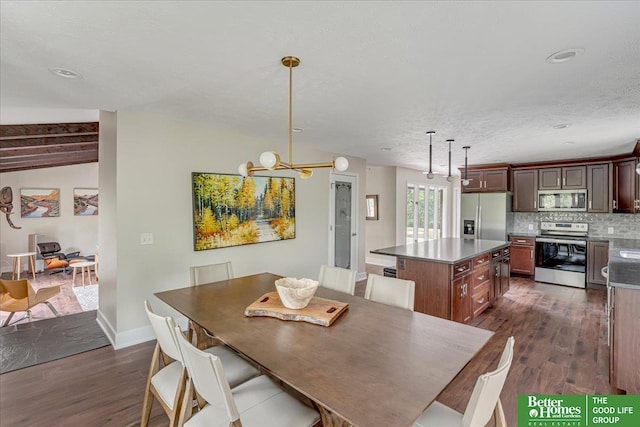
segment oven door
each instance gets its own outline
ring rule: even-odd
[[[550,283],[582,288],[586,287],[586,240],[556,237],[538,237],[536,241],[535,280]]]

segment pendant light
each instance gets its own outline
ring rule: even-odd
[[[434,175],[432,171],[432,136],[437,132],[433,131],[427,131],[426,134],[428,134],[430,138],[429,153],[429,169],[428,173],[425,173],[428,180],[429,179],[433,179]]]
[[[260,156],[259,161],[261,166],[256,166],[251,162],[242,163],[238,168],[238,172],[243,176],[253,176],[255,171],[276,170],[282,170],[287,169],[297,171],[302,179],[306,179],[312,176],[314,168],[333,168],[338,171],[343,171],[347,170],[349,164],[347,159],[343,157],[338,157],[334,160],[330,162],[320,163],[307,163],[295,164],[293,161],[293,150],[292,141],[293,137],[292,112],[292,70],[300,64],[300,59],[293,56],[285,56],[281,61],[283,65],[289,69],[289,148],[289,155],[288,162],[282,161],[276,152],[269,151],[263,152]]]
[[[450,139],[446,141],[449,144],[448,151],[449,164],[448,171],[448,175],[445,179],[449,182],[453,182],[454,179],[452,175],[451,174],[451,145],[454,141],[454,139]]]
[[[462,185],[464,186],[468,186],[470,182],[470,181],[467,177],[467,168],[468,170],[467,155],[468,149],[470,149],[470,146],[464,146],[463,148],[465,151],[465,161],[464,178],[462,181]]]

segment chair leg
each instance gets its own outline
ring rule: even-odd
[[[158,372],[159,368],[160,352],[160,348],[159,344],[156,344],[154,352],[152,358],[148,376],[146,384],[144,397],[143,400],[143,408],[140,426],[142,427],[146,427],[148,424],[151,412],[154,397],[151,391],[151,380],[153,376]]]
[[[5,321],[4,323],[3,321],[2,327],[8,326],[10,321],[14,315],[15,313],[16,312],[11,312]]]
[[[45,301],[44,304],[46,304],[48,307],[53,313],[56,317],[59,317],[59,313],[58,312],[55,308],[49,301]]]
[[[496,427],[507,427],[506,418],[504,414],[501,402],[499,398],[498,399],[494,412],[495,417]]]

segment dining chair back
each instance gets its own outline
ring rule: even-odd
[[[140,426],[144,427],[148,425],[154,398],[158,401],[169,418],[169,426],[177,425],[181,413],[187,378],[180,351],[168,327],[166,318],[154,313],[148,301],[145,300],[144,304],[146,312],[157,340],[151,362],[145,390],[141,420]]]
[[[26,312],[26,316],[19,319],[16,322],[28,317],[30,322],[32,318],[31,308],[39,304],[43,303],[52,311],[55,316],[59,315],[56,309],[48,300],[56,295],[60,293],[60,285],[41,288],[35,291],[27,279],[13,280],[0,279],[0,311],[4,311],[10,313],[6,320],[3,322],[2,327],[9,325],[12,318],[16,312]]]
[[[462,426],[484,426],[490,421],[492,414],[496,414],[496,425],[506,425],[505,419],[500,400],[500,395],[510,368],[513,357],[514,337],[509,337],[496,370],[479,376],[464,414],[462,422]],[[502,423],[498,422],[502,418]]]
[[[321,421],[318,412],[292,397],[265,375],[258,376],[236,387],[231,387],[220,359],[215,355],[201,351],[187,341],[177,327],[174,332],[189,375],[187,390],[191,391],[191,386],[195,387],[198,397],[198,412],[185,422],[185,427],[215,425],[219,426],[270,427],[312,427]]]
[[[464,415],[447,406],[435,401],[425,410],[415,423],[414,427],[438,426],[443,427],[486,427],[494,414],[496,427],[507,427],[506,421],[499,396],[503,387],[511,365],[513,357],[514,338],[509,336],[496,370],[480,375],[477,381],[464,413]]]
[[[234,277],[231,262],[227,260],[227,262],[190,267],[190,282],[191,286],[231,279]]]
[[[355,294],[356,277],[357,271],[346,269],[338,267],[333,267],[326,265],[322,265],[320,270],[318,282],[320,286],[353,295]]]
[[[365,298],[374,301],[411,310],[414,311],[415,286],[415,282],[410,280],[399,279],[391,277],[382,276],[374,274],[369,274],[365,291]]]

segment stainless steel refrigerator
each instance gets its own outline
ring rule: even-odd
[[[512,197],[510,193],[470,193],[461,195],[461,236],[465,238],[471,238],[506,241],[507,239],[507,231],[513,224],[513,215],[511,209]]]

